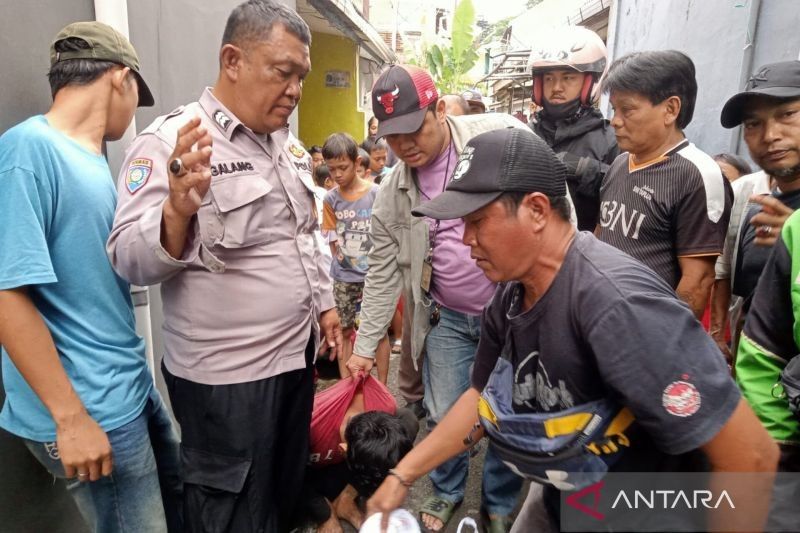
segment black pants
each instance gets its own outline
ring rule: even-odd
[[[800,471],[800,447],[786,444],[780,444],[780,457],[777,472],[777,477],[774,485],[769,517],[765,531],[800,531],[800,509],[798,505],[800,501],[800,483],[798,479]]]
[[[289,530],[289,522],[300,493],[309,452],[309,431],[313,397],[313,339],[306,348],[306,368],[257,381],[230,385],[208,385],[196,383],[171,375],[162,363],[162,369],[175,415],[182,431],[181,464],[184,487],[184,523],[186,531],[209,533],[282,533]]]

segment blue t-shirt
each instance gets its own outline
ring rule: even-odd
[[[134,314],[128,284],[114,273],[105,252],[105,245],[111,229],[116,205],[115,185],[105,158],[92,153],[50,126],[44,116],[35,116],[6,132],[0,139],[0,290],[27,286],[28,294],[49,328],[68,377],[91,417],[106,431],[114,430],[132,420],[141,413],[152,387],[146,362],[144,341],[135,332]],[[2,376],[7,397],[0,416],[0,426],[17,435],[40,442],[55,441],[55,426],[50,414],[3,350],[2,355]]]

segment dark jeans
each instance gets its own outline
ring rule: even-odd
[[[66,480],[66,486],[91,530],[98,533],[143,532],[181,532],[180,517],[181,487],[178,478],[178,444],[175,430],[160,396],[154,387],[141,414],[132,421],[107,433],[112,448],[113,460],[113,474],[93,482],[81,482],[76,478],[66,479],[56,442],[45,443],[24,440],[30,452],[55,476]]]
[[[172,375],[161,365],[175,414],[182,431],[181,462],[184,485],[184,527],[189,532],[281,533],[289,530],[289,522],[300,493],[309,452],[309,431],[313,397],[313,342],[309,341],[306,351],[306,368],[251,382],[227,385],[208,385],[192,382]]]
[[[774,485],[769,517],[767,523],[766,531],[774,532],[781,531],[800,531],[800,504],[800,483],[797,479],[800,475],[800,447],[791,445],[780,444],[780,457],[777,470],[778,474]]]

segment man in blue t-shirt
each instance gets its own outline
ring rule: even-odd
[[[0,417],[0,427],[22,438],[31,452],[53,475],[68,480],[67,486],[88,524],[96,531],[163,531],[180,529],[177,475],[178,451],[176,434],[147,368],[144,342],[136,333],[129,287],[112,269],[104,250],[116,207],[116,187],[102,152],[104,141],[121,139],[137,107],[153,105],[153,96],[140,75],[137,54],[126,38],[107,25],[96,22],[78,22],[63,28],[52,43],[49,78],[54,101],[48,113],[30,118],[0,136],[0,337],[3,381],[7,396]],[[132,195],[147,181],[153,163],[143,158],[136,171],[128,174],[127,189]]]

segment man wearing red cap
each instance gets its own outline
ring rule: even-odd
[[[408,385],[421,359],[425,409],[428,414],[428,426],[431,430],[469,385],[470,371],[480,333],[480,313],[493,294],[494,286],[469,258],[469,249],[461,243],[464,227],[461,220],[439,222],[411,217],[411,210],[420,203],[438,196],[451,178],[456,179],[460,170],[457,160],[468,140],[482,132],[509,127],[527,129],[525,125],[505,114],[448,117],[433,81],[426,71],[413,66],[393,65],[382,74],[372,89],[373,111],[379,121],[378,137],[384,137],[400,161],[383,183],[373,208],[372,231],[373,244],[363,296],[360,331],[348,367],[353,374],[371,369],[378,341],[383,337],[391,320],[398,297],[403,293],[406,303],[405,318],[410,334],[410,343],[402,343],[406,365],[401,364],[401,392],[410,403],[419,398]],[[462,454],[434,470],[430,475],[435,494],[422,505],[421,514],[424,525],[432,531],[442,530],[463,498],[467,474],[467,454]],[[501,463],[490,449],[487,453],[483,475],[483,510],[491,531],[506,531],[506,516],[513,510],[521,481]]]

